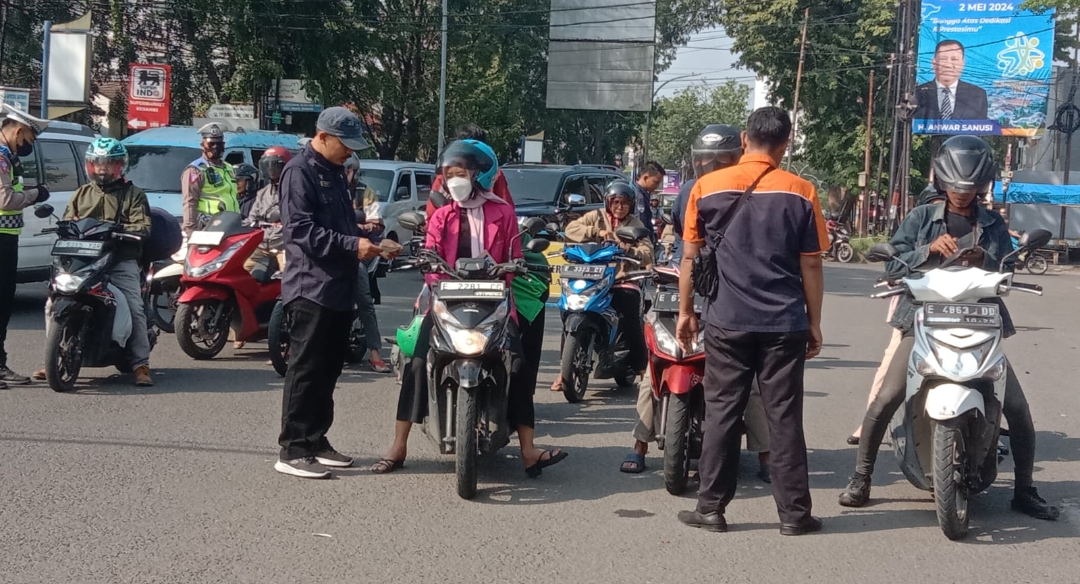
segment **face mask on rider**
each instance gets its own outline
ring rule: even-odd
[[[454,177],[447,180],[446,184],[452,198],[459,203],[468,199],[471,195],[473,191],[473,185],[470,179],[459,177]]]

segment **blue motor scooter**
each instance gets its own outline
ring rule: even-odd
[[[580,402],[584,397],[590,375],[598,379],[614,379],[620,387],[632,385],[638,368],[627,361],[629,352],[623,337],[618,315],[611,306],[612,290],[618,284],[651,278],[651,270],[631,272],[620,278],[616,277],[618,266],[624,262],[638,264],[637,260],[626,256],[618,246],[611,242],[597,243],[568,244],[561,254],[568,263],[559,267],[560,283],[562,290],[559,306],[564,322],[563,335],[564,343],[561,360],[561,374],[564,397],[571,403]],[[648,231],[642,228],[624,227],[616,230],[616,237],[626,243],[635,243],[649,236]],[[594,355],[597,359],[594,368]]]

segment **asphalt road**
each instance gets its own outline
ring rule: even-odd
[[[75,394],[56,394],[41,383],[0,392],[0,583],[77,583],[496,582],[888,582],[1080,582],[1080,398],[1076,387],[1080,276],[1064,275],[1023,278],[1045,285],[1046,296],[1017,295],[1008,302],[1021,331],[1006,346],[1030,400],[1039,438],[1036,480],[1042,494],[1066,509],[1059,523],[1043,523],[1009,511],[1012,459],[1006,460],[997,484],[973,501],[972,535],[963,543],[949,543],[939,531],[929,496],[909,485],[886,452],[874,478],[873,505],[856,511],[839,507],[835,498],[852,471],[855,450],[843,441],[859,421],[869,385],[890,332],[883,322],[886,303],[866,298],[878,271],[867,266],[828,267],[824,354],[808,366],[806,425],[815,513],[825,519],[824,533],[798,538],[781,538],[769,487],[755,478],[755,456],[744,454],[738,496],[728,509],[729,534],[710,534],[683,527],[674,516],[694,505],[694,496],[672,497],[663,488],[660,459],[650,454],[648,472],[632,477],[616,470],[631,443],[635,396],[595,383],[586,403],[574,406],[546,390],[557,369],[556,314],[548,314],[549,333],[537,399],[537,444],[568,449],[571,457],[536,480],[527,479],[514,446],[480,470],[481,492],[470,502],[455,496],[452,460],[440,456],[424,434],[414,432],[406,470],[378,477],[361,468],[342,471],[331,481],[305,481],[274,473],[282,381],[266,364],[265,345],[257,344],[200,364],[186,357],[167,335],[152,355],[156,387],[140,392],[109,370],[93,370]],[[337,421],[329,437],[338,449],[355,455],[366,468],[390,443],[397,389],[392,377],[348,369],[336,391]],[[11,366],[26,373],[40,366],[43,353],[42,285],[20,286],[8,344]],[[406,319],[419,278],[414,274],[396,274],[384,282],[384,302],[379,311],[384,335]]]

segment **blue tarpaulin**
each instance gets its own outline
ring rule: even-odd
[[[1041,204],[1064,205],[1080,205],[1080,185],[1064,185],[1025,183],[1014,182],[1009,184],[1008,195],[1008,202],[1012,204]],[[1004,198],[1001,183],[996,183],[994,195],[996,202],[1003,202]]]

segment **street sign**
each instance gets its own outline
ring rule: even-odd
[[[209,108],[205,117],[209,118],[224,119],[255,119],[254,105],[220,104],[214,104]]]
[[[128,103],[128,128],[138,130],[169,126],[171,89],[170,84],[171,67],[167,65],[132,64],[130,68]]]
[[[282,122],[282,116],[280,112],[276,111],[272,113],[271,118],[271,122],[274,124],[281,124]]]
[[[271,81],[270,90],[267,97],[270,101],[278,106],[281,111],[292,112],[318,112],[322,111],[322,105],[314,101],[307,93],[302,81],[298,79],[282,79]]]
[[[0,102],[7,104],[24,113],[29,113],[29,90],[16,88],[0,87]]]

